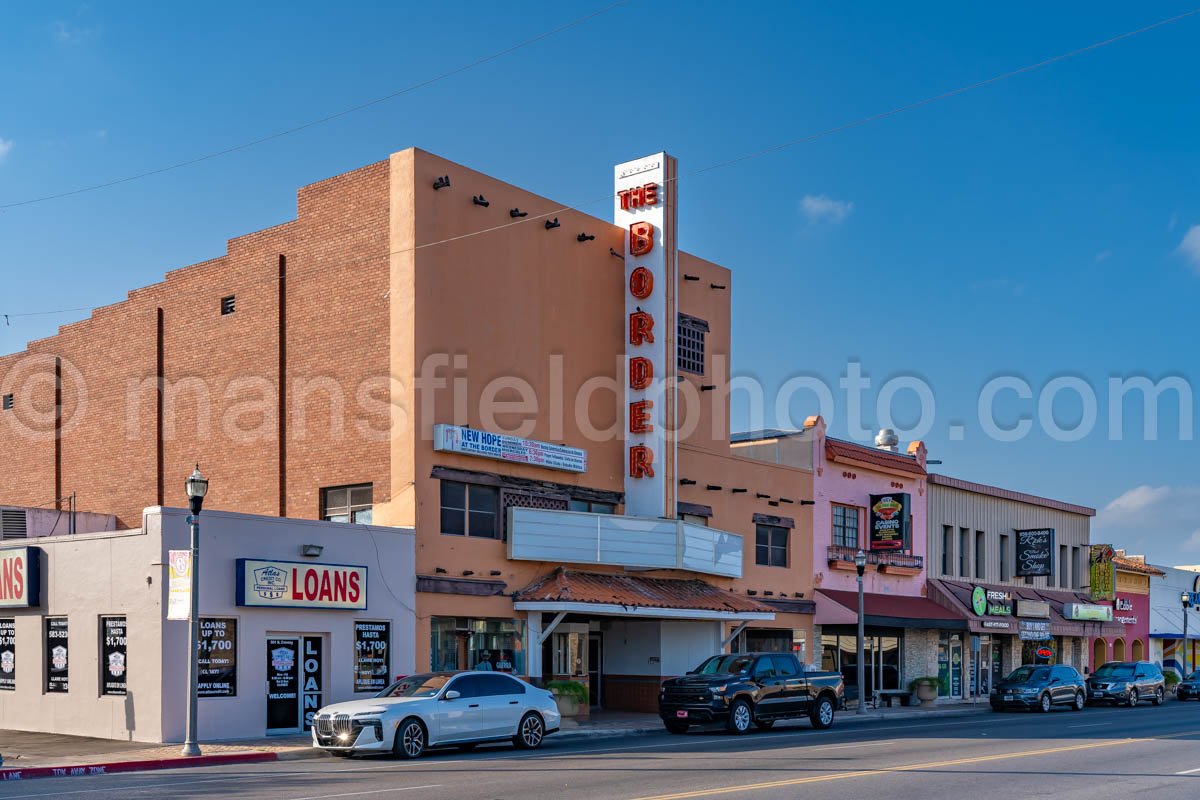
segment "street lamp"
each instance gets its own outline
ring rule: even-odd
[[[865,698],[864,643],[864,600],[863,577],[868,558],[861,548],[853,558],[857,573],[858,603],[857,669],[858,701],[855,715],[865,715]]]
[[[1188,651],[1189,647],[1188,636],[1188,610],[1191,605],[1191,594],[1186,591],[1182,591],[1180,596],[1183,616],[1183,677],[1186,678],[1189,673],[1188,668]]]
[[[197,463],[195,470],[185,481],[185,488],[191,513],[188,519],[190,530],[191,571],[188,660],[188,700],[186,740],[181,751],[183,756],[197,756],[201,755],[197,740],[199,617],[199,518],[209,482],[200,471]]]

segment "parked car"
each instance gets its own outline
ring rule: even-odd
[[[456,746],[467,749],[479,743],[511,740],[518,748],[533,749],[540,746],[545,736],[558,731],[561,720],[553,694],[507,674],[482,672],[442,672],[409,676],[399,679],[373,698],[338,703],[319,709],[312,721],[313,746],[341,755],[390,751],[399,757],[416,758],[430,747]]]
[[[1161,705],[1165,696],[1165,680],[1161,669],[1152,662],[1138,661],[1136,662],[1109,662],[1096,669],[1088,679],[1088,702],[1096,702],[1123,703],[1131,707],[1136,706],[1141,699],[1149,700],[1155,705]]]
[[[1195,671],[1184,678],[1176,687],[1176,696],[1180,701],[1200,697],[1200,671]]]
[[[1009,709],[1027,709],[1049,712],[1054,705],[1065,705],[1075,710],[1083,710],[1087,700],[1087,689],[1083,677],[1072,667],[1064,665],[1024,665],[1016,669],[996,685],[990,696],[990,704],[994,712]]]
[[[844,686],[842,677],[838,672],[810,670],[791,653],[743,653],[712,656],[686,675],[663,682],[659,698],[659,714],[667,730],[673,733],[684,733],[694,724],[723,723],[731,733],[746,733],[752,725],[765,730],[781,719],[808,717],[815,728],[824,729],[833,725],[834,713],[844,704]]]

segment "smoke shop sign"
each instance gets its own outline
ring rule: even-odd
[[[236,603],[240,606],[365,610],[367,606],[367,566],[318,564],[248,559],[238,559],[236,563]]]
[[[1020,577],[1039,576],[1051,576],[1053,571],[1054,529],[1016,530],[1016,575]]]
[[[450,452],[571,472],[582,473],[587,471],[587,452],[582,449],[448,424],[436,424],[434,428],[434,450],[444,452]]]

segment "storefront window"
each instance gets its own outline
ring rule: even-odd
[[[437,671],[470,670],[495,671],[526,675],[525,623],[519,620],[497,619],[478,620],[474,619],[435,617],[431,619],[431,668]]]
[[[587,633],[556,633],[553,637],[553,674],[557,676],[581,676],[585,674],[586,665],[584,649],[587,643]]]
[[[893,690],[901,688],[902,637],[897,635],[882,635],[877,631],[868,631],[864,643],[864,674],[866,696],[871,697],[878,690]],[[854,689],[850,696],[857,696],[857,635],[840,635],[823,634],[821,638],[821,670],[840,671],[846,686]]]

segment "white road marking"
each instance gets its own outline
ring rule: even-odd
[[[1174,773],[1177,775],[1187,775],[1196,773],[1200,773],[1200,768],[1196,768],[1188,770],[1181,771]]]
[[[1086,728],[1102,726],[1107,726],[1115,723],[1109,722],[1102,722],[1100,723],[1095,723],[1072,725],[1066,726],[1069,728]]]
[[[328,800],[332,798],[340,798],[392,792],[397,792],[433,788],[440,788],[441,784],[426,785],[406,787],[391,787],[383,789],[324,795],[293,798],[290,800]]]

